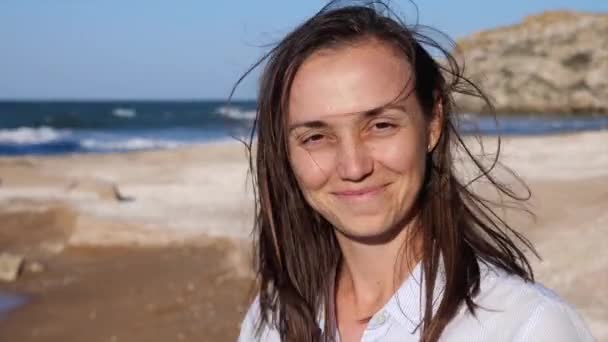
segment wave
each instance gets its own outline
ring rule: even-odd
[[[77,130],[57,129],[43,126],[38,128],[22,127],[14,129],[0,129],[0,155],[50,154],[81,153],[125,152],[130,151],[156,149],[169,149],[205,141],[207,136],[203,133],[191,132],[169,133],[160,131],[151,133],[139,132],[112,132],[101,130]]]
[[[135,109],[127,108],[122,108],[118,107],[120,108],[114,108],[112,111],[112,115],[116,117],[123,118],[132,118],[136,117],[137,113]]]
[[[0,144],[24,145],[42,144],[60,140],[63,139],[71,134],[71,130],[61,129],[55,129],[50,127],[42,126],[37,128],[27,127],[23,127],[12,129],[0,129]]]
[[[244,120],[251,121],[255,119],[257,111],[255,110],[245,110],[235,107],[227,106],[218,107],[215,112],[219,115],[230,119],[239,120]]]
[[[85,139],[80,142],[80,146],[85,150],[93,152],[114,152],[153,149],[161,149],[174,148],[186,145],[185,142],[170,140],[151,139],[143,138],[131,138],[124,140],[108,141],[104,141],[96,139]]]

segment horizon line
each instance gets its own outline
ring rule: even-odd
[[[224,102],[228,103],[228,99],[216,98],[139,98],[112,98],[110,97],[104,98],[37,98],[31,97],[33,98],[0,98],[0,102]],[[254,102],[258,100],[255,98],[235,98],[229,102]]]

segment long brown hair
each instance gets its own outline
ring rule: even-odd
[[[423,321],[419,325],[422,341],[436,341],[462,304],[475,313],[474,298],[480,287],[480,272],[478,261],[486,263],[529,281],[533,281],[533,272],[520,244],[534,252],[530,242],[512,229],[496,212],[492,202],[473,192],[469,184],[483,177],[499,192],[516,201],[529,199],[530,192],[521,197],[494,178],[490,171],[497,165],[500,146],[491,165],[487,166],[471,152],[459,134],[453,94],[460,93],[481,98],[492,112],[491,103],[478,87],[465,77],[462,69],[446,47],[424,34],[429,28],[418,25],[406,25],[382,0],[345,5],[333,1],[286,36],[246,73],[235,86],[256,67],[266,62],[260,84],[254,128],[248,146],[256,200],[256,214],[254,230],[255,265],[259,289],[260,317],[258,332],[267,325],[277,329],[283,341],[329,341],[334,339],[333,311],[321,309],[331,308],[336,269],[342,258],[331,223],[310,207],[299,188],[289,161],[286,122],[290,88],[297,70],[312,53],[327,48],[334,48],[371,38],[388,44],[398,50],[413,68],[414,91],[426,117],[431,118],[438,103],[442,105],[442,134],[437,145],[428,155],[425,181],[418,198],[420,224],[415,228],[422,241],[421,263],[425,280]],[[480,172],[474,181],[464,182],[457,177],[454,160],[454,148],[462,150]],[[444,260],[446,286],[437,310],[433,313],[433,288],[437,276],[440,256]],[[325,315],[324,335],[318,325],[317,320],[320,313]],[[441,62],[434,60],[429,51],[441,53]],[[257,148],[253,154],[255,136],[257,134]]]

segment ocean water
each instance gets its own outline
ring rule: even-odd
[[[255,101],[244,101],[234,102],[227,106],[225,101],[57,101],[50,102],[38,101],[20,102],[16,101],[1,101],[0,106],[0,155],[88,153],[97,153],[169,148],[249,136],[255,114]],[[493,118],[474,115],[464,115],[458,128],[465,134],[491,134],[514,135],[545,134],[591,130],[608,129],[608,116],[545,116],[541,117],[507,116],[499,117],[497,123]]]
[[[25,303],[25,297],[0,292],[0,319],[11,311]]]
[[[71,101],[69,102],[0,102],[0,155],[46,154],[118,152],[122,151],[167,148],[245,136],[250,131],[251,121],[255,114],[255,102],[233,102],[229,108],[224,101],[175,102],[167,101],[123,101],[83,102]]]

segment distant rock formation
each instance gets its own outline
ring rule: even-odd
[[[608,113],[608,14],[596,14],[559,11],[561,12],[548,12],[527,18],[519,24],[478,33],[457,42],[465,60],[465,74],[480,85],[490,97],[499,113]],[[456,95],[456,100],[462,111],[475,113],[484,112],[483,103],[467,96]]]

